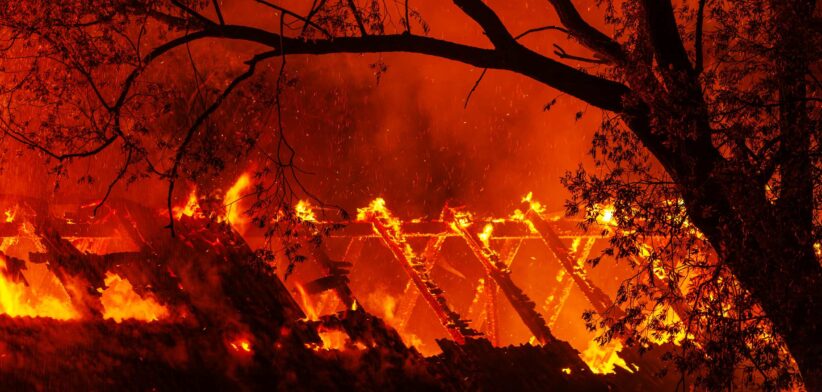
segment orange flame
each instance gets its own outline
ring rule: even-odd
[[[307,319],[311,321],[315,321],[319,319],[318,313],[311,302],[309,296],[301,284],[295,282],[295,287],[300,297],[301,303]]]
[[[326,331],[320,331],[319,335],[322,340],[322,345],[323,349],[328,350],[340,350],[345,348],[347,343],[349,339],[348,335],[342,331],[336,330],[330,330]]]
[[[16,209],[9,209],[5,211],[5,214],[6,217],[5,222],[7,223],[12,223],[14,220],[17,212]]]
[[[129,281],[120,277],[119,275],[106,272],[105,282],[106,288],[103,292],[100,300],[104,307],[104,318],[112,319],[118,323],[125,319],[134,319],[144,321],[156,321],[169,315],[167,309],[152,298],[143,298],[133,291],[133,287]]]
[[[304,200],[299,200],[295,207],[295,213],[296,217],[302,221],[309,222],[317,222],[313,207],[308,201]]]
[[[199,205],[197,193],[194,187],[189,195],[186,204],[182,207],[173,207],[172,211],[175,218],[180,219],[184,215],[190,217],[202,217],[202,213],[201,209]]]
[[[248,223],[248,218],[241,213],[240,200],[244,197],[243,193],[251,184],[251,176],[247,173],[243,173],[226,193],[223,199],[225,207],[225,221],[234,226],[243,226]]]
[[[633,370],[623,359],[619,357],[618,353],[623,347],[619,341],[614,340],[603,346],[595,341],[590,341],[587,349],[581,353],[581,358],[588,365],[592,372],[599,374],[606,374],[615,373],[615,367],[618,366],[632,373],[639,368],[635,366]]]
[[[545,212],[545,207],[538,201],[533,198],[533,192],[528,192],[528,194],[522,198],[522,203],[529,203],[531,211],[532,209],[536,214],[541,214]]]
[[[36,291],[23,283],[13,281],[7,277],[8,270],[6,257],[0,257],[0,312],[13,317],[27,316],[32,317],[45,317],[63,320],[74,319],[79,317],[63,291],[64,298]],[[56,280],[55,276],[49,275],[52,279]]]
[[[490,248],[490,239],[493,233],[494,227],[491,223],[487,223],[484,227],[482,232],[478,234],[478,236],[480,240],[483,244],[486,247]]]

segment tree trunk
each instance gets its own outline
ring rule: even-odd
[[[773,324],[775,330],[784,340],[799,369],[809,391],[816,391],[822,389],[822,351],[819,344],[819,325],[822,320],[822,269],[811,244],[804,241],[805,236],[795,232],[796,226],[791,220],[774,213],[768,203],[755,196],[744,195],[744,186],[727,184],[724,195],[728,195],[727,190],[737,186],[736,199],[733,203],[719,196],[724,192],[706,193],[702,195],[714,195],[702,199],[702,203],[689,207],[691,217],[709,239],[716,250],[722,262],[726,264],[741,284],[759,303]]]
[[[822,391],[822,350],[819,343],[820,335],[819,325],[822,318],[820,306],[822,299],[822,270],[811,248],[803,249],[791,249],[789,243],[783,248],[773,249],[773,253],[782,252],[785,257],[774,259],[768,259],[771,252],[755,254],[751,251],[743,262],[755,265],[777,265],[781,271],[766,273],[764,268],[755,277],[747,273],[737,273],[738,278],[760,301],[763,308],[773,324],[776,331],[784,340],[797,364],[808,391]],[[750,281],[765,283],[752,285]]]

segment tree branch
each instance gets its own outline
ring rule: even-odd
[[[597,64],[604,64],[608,62],[607,60],[599,59],[592,59],[568,54],[562,47],[556,44],[552,44],[555,49],[554,52],[560,58],[573,60],[590,63]]]
[[[353,14],[354,17],[361,34],[363,37],[368,36],[368,34],[360,15],[356,5],[353,0],[347,0],[348,6]]]
[[[604,57],[615,63],[622,63],[625,59],[625,55],[620,45],[609,37],[584,21],[571,1],[572,0],[549,0],[560,19],[560,21],[580,43]]]
[[[93,210],[93,216],[96,216],[99,209],[107,201],[110,196],[115,185],[122,180],[126,173],[129,166],[130,167],[133,150],[130,148],[128,148],[127,156],[123,165],[120,170],[115,177],[109,184],[106,192],[103,198],[96,205]]]
[[[699,0],[694,40],[695,42],[695,72],[698,74],[702,72],[703,68],[703,37],[704,15],[706,0]]]
[[[268,31],[251,27],[231,25],[221,26],[216,25],[203,30],[186,35],[187,40],[210,38],[239,39],[254,42],[285,51],[292,55],[310,54],[315,55],[337,53],[372,53],[405,52],[429,55],[461,62],[481,68],[501,69],[521,73],[602,109],[617,112],[623,111],[623,98],[630,90],[622,84],[589,74],[541,55],[517,44],[504,52],[497,50],[479,48],[428,37],[408,34],[378,35],[363,37],[339,37],[334,39],[306,41],[298,38],[282,37],[282,49],[279,35]]]
[[[333,38],[333,36],[325,29],[315,23],[310,21],[309,17],[303,17],[296,13],[285,8],[269,2],[265,0],[255,0],[259,3],[269,7],[304,22],[305,24],[314,28],[329,38]]]
[[[516,41],[493,10],[480,0],[453,0],[454,4],[458,6],[462,11],[482,27],[486,35],[495,47],[499,49],[515,45]]]
[[[225,25],[225,22],[218,1],[220,0],[212,0],[213,5],[215,9],[216,14],[218,18],[220,25]]]
[[[643,8],[645,12],[644,18],[650,37],[651,43],[657,58],[660,68],[664,71],[671,69],[692,73],[693,69],[689,60],[682,40],[678,30],[672,4],[669,0],[642,0]]]
[[[487,68],[482,70],[482,72],[470,90],[466,97],[464,105],[464,108],[467,108],[469,102],[471,97],[483,79],[486,74],[488,69]]]
[[[206,25],[215,25],[215,23],[211,20],[187,6],[181,3],[177,0],[171,0],[172,4],[181,9],[185,13],[193,17],[197,20]]]
[[[559,31],[567,34],[571,34],[570,31],[564,28],[556,26],[541,26],[543,27],[532,28],[525,31],[514,37],[515,40],[518,40],[524,37],[533,33],[551,30]]]

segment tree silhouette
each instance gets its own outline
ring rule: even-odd
[[[267,0],[253,2],[255,12],[267,12],[275,18],[268,28],[245,22],[243,15],[225,15],[218,0],[92,0],[83,2],[34,0],[9,3],[0,10],[1,127],[6,137],[47,155],[58,174],[71,162],[118,148],[122,151],[122,165],[107,192],[119,183],[153,175],[168,181],[169,210],[178,179],[193,178],[224,168],[226,160],[254,144],[256,125],[253,119],[230,140],[211,116],[228,108],[230,95],[239,94],[279,108],[281,88],[290,82],[283,73],[289,56],[343,53],[411,52],[453,60],[486,70],[505,70],[524,75],[606,112],[592,150],[601,170],[594,174],[580,170],[563,178],[574,196],[567,206],[572,214],[583,209],[593,222],[604,204],[613,204],[616,228],[609,253],[638,260],[636,270],[650,275],[663,263],[671,290],[688,280],[693,289],[681,298],[655,284],[653,276],[627,282],[619,296],[635,317],[601,323],[626,330],[648,307],[634,302],[643,297],[665,304],[684,302],[692,309],[683,329],[715,339],[713,352],[708,344],[694,350],[723,364],[709,371],[709,378],[732,372],[735,363],[746,360],[767,379],[787,377],[779,360],[781,343],[792,354],[808,390],[819,388],[822,377],[819,335],[822,271],[819,258],[820,222],[819,90],[820,28],[816,1],[747,0],[738,2],[700,0],[676,6],[665,0],[628,2],[600,1],[611,35],[584,20],[571,0],[548,0],[561,25],[537,27],[515,35],[488,4],[480,0],[456,0],[452,2],[481,28],[489,43],[481,47],[430,37],[424,19],[407,0],[390,11],[379,1],[316,0],[296,11]],[[189,43],[208,40],[244,41],[260,50],[218,89],[202,81],[192,61],[196,82],[184,108],[171,104],[181,101],[164,57],[187,50]],[[290,203],[295,192],[303,192],[293,151],[280,124],[274,128],[280,140],[261,173],[254,212],[263,217]],[[588,54],[571,54],[557,44],[552,57],[519,43],[522,36],[556,31],[587,49]],[[277,73],[276,86],[269,90],[251,77],[258,72]],[[661,237],[667,241],[649,251],[639,245]],[[174,118],[173,113],[197,109],[193,120]],[[569,64],[595,64],[594,70],[583,70]],[[278,62],[279,67],[260,69],[266,62]]]

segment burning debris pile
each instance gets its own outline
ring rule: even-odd
[[[517,218],[487,223],[493,228],[476,231],[470,213],[448,207],[440,220],[403,223],[393,217],[380,199],[361,211],[357,221],[332,234],[325,243],[305,243],[310,257],[289,280],[281,280],[282,269],[260,257],[249,244],[258,240],[253,232],[242,235],[228,223],[209,220],[197,213],[196,198],[175,211],[175,238],[162,228],[168,215],[125,201],[108,201],[94,217],[95,204],[74,208],[35,200],[6,197],[6,222],[0,222],[0,332],[0,387],[6,389],[79,388],[174,389],[381,389],[492,390],[557,388],[579,390],[633,389],[638,385],[662,385],[668,381],[634,373],[651,357],[631,357],[630,364],[618,358],[586,360],[586,356],[553,335],[552,326],[569,295],[568,281],[580,286],[593,307],[608,306],[607,298],[576,265],[587,256],[590,246],[570,251],[557,233],[559,223],[535,219],[535,208]],[[571,279],[558,279],[559,290],[541,307],[513,282],[511,265],[524,238],[544,239]],[[398,298],[381,310],[370,307],[374,301],[352,281],[352,269],[368,267],[359,255],[373,253],[370,237],[388,249],[407,283]],[[448,237],[466,241],[482,272],[481,284],[466,296],[448,297],[432,272],[435,265],[447,266],[441,251]],[[503,338],[503,314],[516,316],[532,339],[516,345]],[[315,229],[331,223],[317,221],[309,205],[303,204],[297,215]],[[334,261],[328,254],[335,240],[347,239],[343,261]],[[413,333],[431,320],[441,328],[419,338]],[[500,254],[491,248],[492,229],[495,237],[507,241]],[[618,359],[623,362],[606,376],[599,366]],[[413,248],[420,240],[428,241],[420,256]],[[437,348],[433,349],[421,340],[433,337]]]

